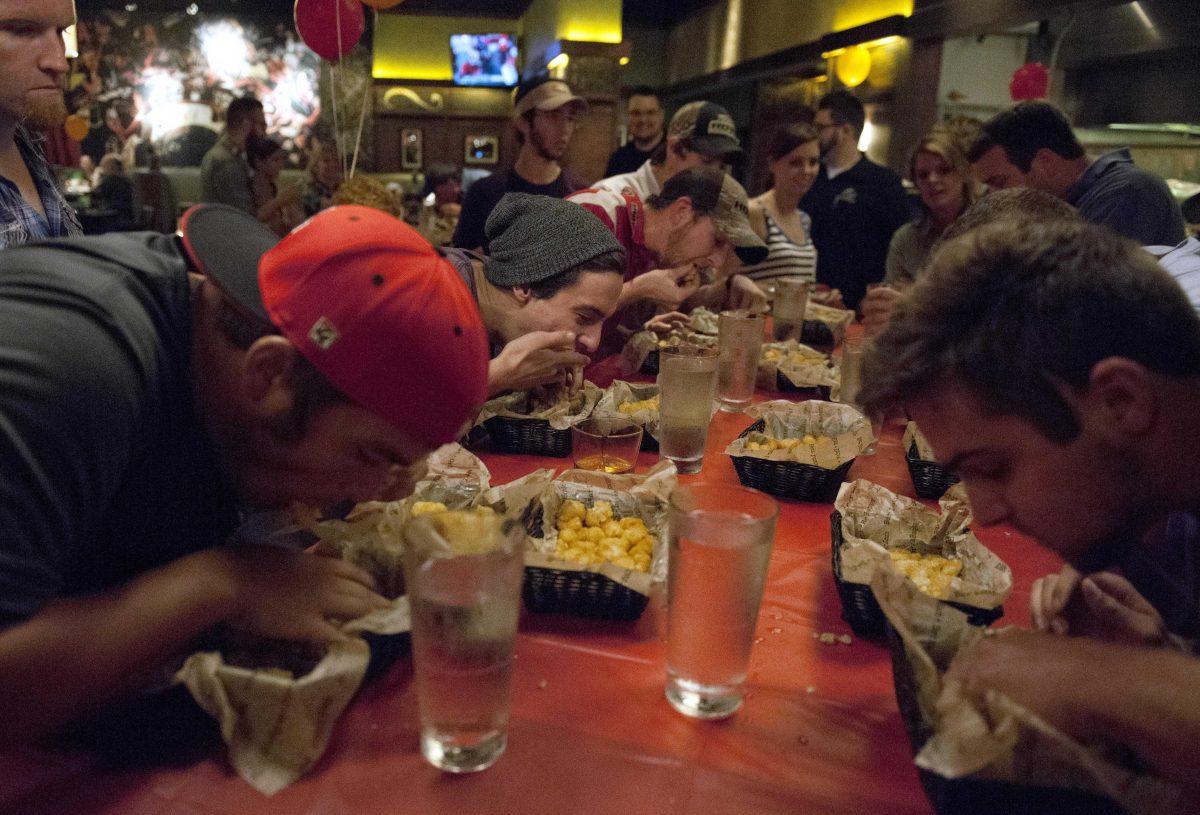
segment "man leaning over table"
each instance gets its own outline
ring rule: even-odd
[[[1200,794],[1200,713],[1200,664],[1164,624],[1159,612],[1189,632],[1196,630],[1200,560],[1195,558],[1200,494],[1200,319],[1177,284],[1141,247],[1102,228],[1076,223],[1004,222],[983,227],[943,246],[864,361],[863,405],[876,416],[901,407],[922,427],[942,463],[961,474],[979,525],[1009,523],[1058,553],[1085,575],[1135,560],[1159,567],[1147,573],[1146,592],[1162,591],[1158,612],[1127,581],[1085,580],[1084,600],[1123,611],[1096,616],[1073,637],[1011,629],[986,638],[953,673],[970,694],[998,690],[1083,741],[1102,736],[1131,748],[1153,771]],[[1184,557],[1156,563],[1160,545]]]
[[[67,115],[63,87],[68,68],[62,31],[76,22],[73,0],[0,0],[0,249],[38,240],[83,234],[77,216],[60,191],[57,180],[41,148],[38,133],[61,126]]]
[[[680,171],[665,182],[661,192],[643,202],[632,190],[586,189],[569,196],[567,200],[588,210],[614,235],[626,252],[625,278],[615,315],[604,324],[599,348],[592,358],[598,360],[620,351],[631,334],[639,330],[656,309],[669,311],[704,305],[720,308],[761,308],[767,302],[764,293],[745,276],[735,274],[703,286],[702,275],[726,266],[731,249],[742,263],[752,265],[766,257],[767,247],[750,226],[747,194],[738,182],[719,168],[697,167]]]
[[[8,742],[42,736],[139,690],[133,676],[153,674],[209,627],[222,623],[274,638],[320,640],[336,636],[335,620],[354,618],[386,604],[365,572],[345,562],[274,546],[227,544],[244,511],[284,508],[294,501],[321,508],[371,498],[403,468],[419,464],[431,449],[453,439],[486,395],[486,334],[469,294],[448,263],[408,226],[376,210],[347,206],[322,212],[281,241],[251,216],[221,205],[200,205],[183,216],[181,238],[151,233],[112,235],[21,247],[0,253],[0,721]]]
[[[625,257],[623,249],[609,230],[583,208],[559,199],[522,193],[507,193],[489,215],[485,228],[490,253],[487,257],[452,247],[442,250],[474,296],[488,332],[491,357],[488,370],[488,395],[541,386],[578,385],[578,374],[599,345],[601,325],[614,311],[621,291]]]

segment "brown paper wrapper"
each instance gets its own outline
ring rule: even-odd
[[[691,330],[674,330],[664,335],[660,335],[652,331],[644,330],[633,334],[621,350],[622,370],[628,372],[637,372],[651,352],[662,350],[658,344],[660,340],[665,340],[673,347],[684,345],[695,345],[703,347],[712,347],[716,345],[717,337]]]
[[[833,387],[840,385],[839,369],[829,356],[795,340],[789,340],[784,342],[764,343],[759,363],[756,383],[758,387],[775,391],[777,387],[778,375],[782,376],[793,385],[800,388]],[[782,356],[777,360],[769,359],[767,351],[778,351]],[[792,355],[798,353],[807,356],[805,360],[793,360]]]
[[[623,413],[618,409],[622,404],[645,401],[659,394],[660,390],[657,384],[645,383],[631,383],[616,379],[604,393],[593,411],[593,416],[602,416],[606,418],[622,419],[643,427],[645,432],[657,439],[658,435],[659,410],[651,408],[642,409],[631,413]]]
[[[745,444],[750,441],[761,441],[760,434],[753,433],[744,438],[737,438],[726,447],[727,455],[762,458],[781,461],[794,461],[827,469],[834,469],[858,456],[875,442],[871,425],[861,413],[852,406],[816,400],[809,400],[798,403],[785,400],[775,400],[751,405],[745,410],[746,414],[756,419],[762,418],[766,427],[761,435],[776,438],[802,438],[806,435],[820,436],[816,444],[803,444],[787,449],[767,451],[749,450]]]
[[[541,419],[547,421],[555,430],[564,430],[588,417],[602,394],[601,389],[593,383],[585,380],[580,394],[581,400],[574,403],[569,399],[563,399],[554,405],[547,408],[538,410],[531,407],[531,398],[529,392],[517,392],[501,395],[486,402],[475,419],[474,425],[479,426],[492,417],[498,416],[521,419]]]
[[[666,562],[667,509],[670,495],[677,483],[677,472],[674,464],[664,459],[644,474],[611,475],[587,470],[566,470],[541,495],[542,520],[540,530],[528,540],[524,565],[564,571],[583,571],[601,574],[638,593],[649,596],[654,584],[666,579]],[[607,501],[612,505],[615,518],[637,517],[642,519],[655,541],[649,573],[624,568],[611,563],[587,566],[554,557],[558,536],[555,522],[560,508],[564,502],[571,499],[580,501],[590,508],[597,501]]]
[[[1102,745],[1085,746],[1004,695],[990,691],[981,701],[967,695],[959,683],[943,681],[945,672],[959,655],[965,655],[985,635],[983,630],[967,623],[966,615],[920,592],[899,574],[878,569],[871,583],[873,594],[901,640],[916,687],[916,699],[925,725],[933,733],[915,756],[916,766],[950,779],[967,777],[1037,786],[1061,787],[1107,796],[1135,815],[1166,815],[1177,812],[1182,793],[1174,784],[1122,767],[1114,758],[1119,752]],[[1003,636],[1003,630],[992,635]]]
[[[331,642],[312,670],[300,676],[286,676],[277,669],[244,667],[228,663],[220,652],[202,652],[191,655],[176,675],[175,681],[186,685],[197,703],[218,721],[232,764],[240,776],[263,794],[272,795],[301,777],[323,754],[336,721],[360,685],[369,661],[369,646],[357,636]]]
[[[882,569],[895,572],[888,550],[899,549],[960,559],[963,564],[961,573],[951,581],[950,592],[943,599],[985,609],[997,608],[1012,592],[1012,571],[1001,559],[983,545],[969,530],[971,515],[965,506],[953,500],[943,502],[943,512],[934,511],[914,500],[896,494],[877,484],[860,479],[842,485],[834,506],[842,515],[841,573],[844,581],[869,585],[876,571]]]

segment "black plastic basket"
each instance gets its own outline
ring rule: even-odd
[[[648,375],[657,375],[659,372],[659,351],[656,349],[650,351],[643,361],[639,369],[641,373]]]
[[[493,450],[502,453],[515,453],[562,458],[570,455],[572,448],[572,439],[570,429],[559,430],[552,428],[548,421],[541,419],[524,419],[500,416],[494,416],[483,423],[491,440]]]
[[[643,427],[643,433],[641,441],[640,448],[643,451],[655,453],[659,452],[659,442],[655,437],[651,435],[648,428]]]
[[[742,484],[781,498],[818,503],[828,503],[834,500],[853,463],[853,459],[835,469],[827,469],[791,461],[770,460],[752,456],[731,456],[737,474]],[[759,420],[741,433],[738,438],[743,438],[753,432],[761,432],[765,427],[765,421]]]
[[[790,393],[814,399],[829,401],[831,394],[831,386],[797,386],[781,373],[777,371],[776,380],[776,390],[785,393]]]
[[[649,598],[599,573],[526,566],[521,593],[527,610],[538,613],[561,613],[590,618],[623,621],[631,621],[639,618],[647,606]]]
[[[918,767],[918,776],[927,797],[938,815],[1117,815],[1125,811],[1107,798],[1066,789],[1032,786],[972,778],[948,779]],[[895,694],[900,714],[914,754],[918,752],[932,734],[932,727],[922,714],[918,700],[916,681],[901,638],[889,623],[886,627],[886,636],[892,659]]]
[[[948,489],[960,480],[956,474],[942,467],[935,462],[922,459],[918,457],[915,441],[906,452],[906,459],[908,468],[917,496],[927,500],[939,500]]]
[[[836,344],[836,340],[830,327],[824,322],[817,320],[805,320],[801,331],[800,342],[813,348],[825,351],[832,350]]]
[[[831,533],[832,569],[835,583],[842,606],[842,617],[859,637],[880,638],[885,633],[886,618],[874,596],[869,585],[843,580],[841,573],[841,560],[840,551],[843,543],[842,516],[836,509],[830,516]],[[1003,616],[1003,605],[987,609],[946,600],[940,601],[966,614],[970,623],[980,627],[986,627]]]

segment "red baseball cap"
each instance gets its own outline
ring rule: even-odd
[[[340,206],[320,212],[273,246],[258,240],[257,286],[246,285],[250,264],[229,247],[243,243],[251,226],[239,222],[248,217],[227,207],[208,205],[188,211],[182,222],[184,245],[195,264],[243,307],[272,323],[325,377],[353,401],[432,447],[453,441],[486,398],[488,354],[486,332],[473,297],[451,265],[410,226],[381,211],[363,206]]]

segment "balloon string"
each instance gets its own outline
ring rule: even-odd
[[[361,142],[364,126],[366,113],[371,92],[371,83],[368,81],[362,92],[362,102],[352,162],[350,167],[349,178],[353,178],[355,174],[361,146]],[[374,16],[373,24],[377,29],[378,21],[378,10],[373,10]]]
[[[335,24],[337,40],[337,65],[341,67],[343,56],[343,45],[341,19],[341,13],[342,0],[334,0],[335,16]],[[337,123],[336,113],[337,105],[335,95],[335,128],[337,132],[335,137],[339,158],[342,168],[342,174],[344,178],[347,173],[346,151],[343,147],[342,135]],[[337,85],[334,81],[335,93]]]
[[[334,125],[333,146],[339,158],[339,163],[341,163],[340,129],[338,107],[338,97],[337,78],[335,74],[335,66],[331,63],[329,66],[329,72],[330,92],[332,104]]]

